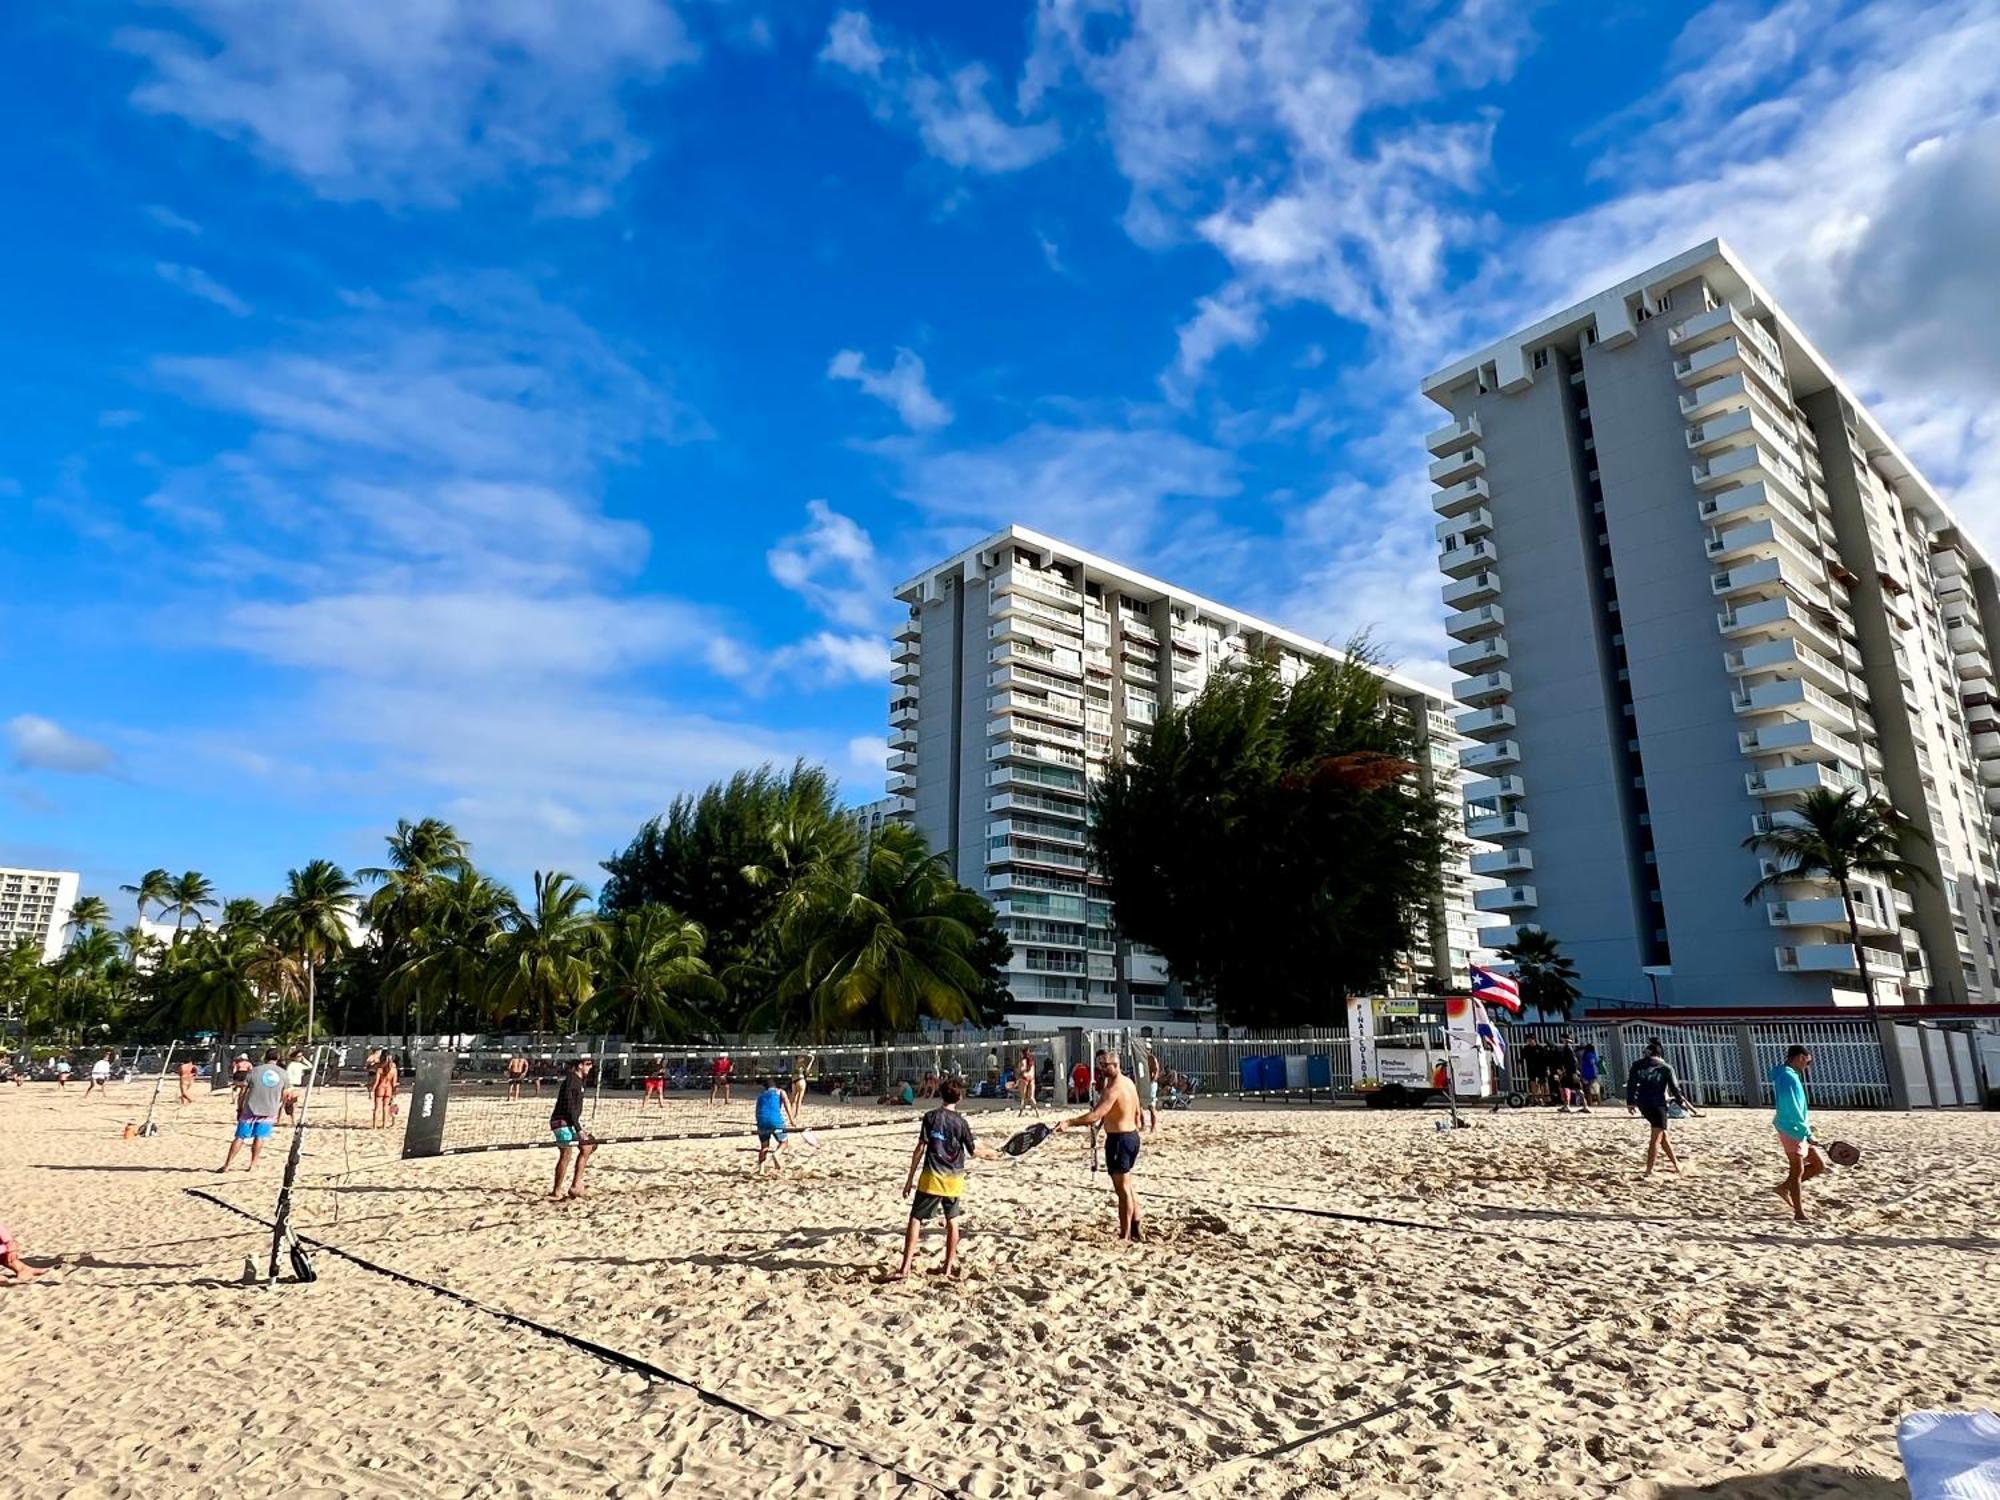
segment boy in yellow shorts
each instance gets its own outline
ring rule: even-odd
[[[901,1264],[893,1279],[901,1281],[910,1275],[924,1221],[942,1215],[945,1222],[946,1248],[941,1274],[950,1275],[955,1267],[959,1241],[959,1219],[968,1157],[997,1160],[1000,1153],[978,1144],[968,1120],[955,1109],[963,1096],[962,1085],[954,1078],[945,1078],[939,1086],[940,1105],[922,1116],[918,1140],[912,1154],[902,1195],[912,1200]]]

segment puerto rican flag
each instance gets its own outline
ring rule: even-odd
[[[1472,1003],[1476,1034],[1488,1051],[1492,1053],[1498,1065],[1504,1068],[1507,1064],[1507,1046],[1498,1028],[1491,1020],[1485,1005],[1476,999]]]
[[[1472,995],[1475,999],[1500,1007],[1518,1017],[1522,1009],[1518,985],[1513,977],[1476,965],[1470,969]]]

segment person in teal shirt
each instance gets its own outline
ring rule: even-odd
[[[1787,1176],[1775,1191],[1790,1205],[1796,1222],[1809,1222],[1802,1200],[1802,1184],[1824,1172],[1825,1164],[1813,1142],[1805,1083],[1813,1060],[1810,1050],[1801,1044],[1789,1047],[1784,1062],[1773,1069],[1768,1078],[1772,1086],[1775,1108],[1774,1124],[1787,1160]]]

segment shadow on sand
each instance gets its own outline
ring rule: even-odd
[[[1765,1474],[1732,1476],[1705,1485],[1677,1484],[1658,1486],[1650,1491],[1651,1500],[1908,1500],[1909,1492],[1905,1484],[1861,1471],[1814,1462]]]

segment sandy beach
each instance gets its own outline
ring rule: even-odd
[[[906,1209],[899,1195],[915,1111],[808,1104],[808,1123],[843,1124],[776,1181],[754,1179],[747,1139],[606,1146],[586,1202],[547,1204],[548,1151],[508,1151],[402,1164],[357,1095],[323,1090],[302,1178],[301,1229],[354,1255],[463,1294],[474,1308],[321,1252],[314,1285],[242,1286],[245,1256],[262,1265],[269,1233],[184,1189],[204,1188],[260,1217],[273,1210],[283,1155],[222,1180],[228,1096],[165,1105],[160,1136],[123,1140],[151,1087],[127,1083],[102,1100],[40,1086],[0,1090],[0,1214],[34,1259],[61,1257],[61,1270],[34,1287],[1,1287],[11,1374],[0,1390],[0,1492],[126,1495],[1285,1495],[1900,1495],[1892,1426],[1904,1410],[1999,1404],[2000,1116],[1825,1114],[1820,1130],[1862,1144],[1865,1162],[1811,1186],[1816,1223],[1794,1227],[1771,1189],[1781,1169],[1766,1115],[1720,1110],[1676,1126],[1686,1174],[1639,1179],[1645,1128],[1623,1112],[1473,1114],[1474,1129],[1439,1133],[1435,1114],[1207,1106],[1168,1118],[1139,1165],[1151,1243],[1115,1244],[1109,1191],[1080,1134],[973,1172],[962,1275],[936,1278],[937,1231],[912,1282],[888,1286]],[[654,1379],[495,1315],[501,1310],[585,1337],[672,1376]],[[749,1125],[751,1105],[672,1100],[674,1126]],[[973,1118],[996,1146],[1014,1122]]]

